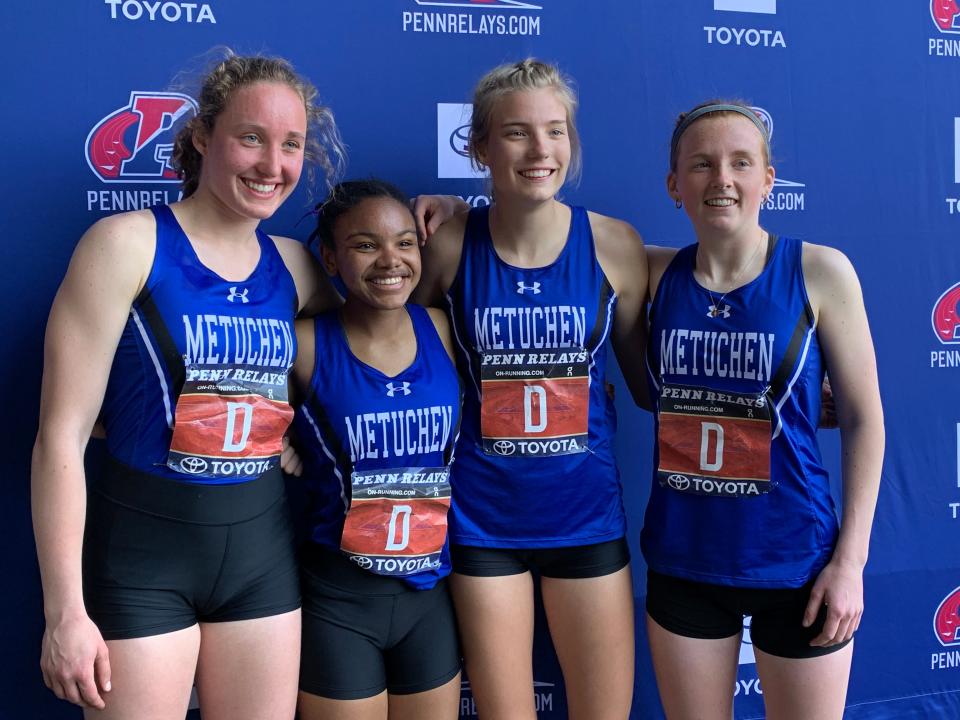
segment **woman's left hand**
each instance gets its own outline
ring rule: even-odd
[[[821,632],[810,642],[810,646],[828,647],[845,642],[850,639],[858,628],[863,611],[863,594],[862,567],[835,558],[820,572],[813,586],[803,618],[803,627],[810,627],[815,621],[823,606],[826,610],[826,618]]]

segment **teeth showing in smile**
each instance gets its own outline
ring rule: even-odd
[[[525,170],[520,172],[521,175],[527,178],[533,179],[537,179],[542,178],[549,176],[552,172],[552,170],[542,169],[538,169],[534,170]]]
[[[734,205],[737,202],[731,198],[716,198],[707,200],[706,203],[708,206],[719,207],[726,207]]]
[[[404,278],[401,276],[395,276],[393,277],[377,278],[373,278],[369,281],[373,283],[373,284],[383,286],[395,286],[401,284]]]
[[[259,183],[249,180],[244,179],[243,181],[245,185],[255,191],[262,193],[267,193],[272,192],[276,188],[276,184],[267,184]]]

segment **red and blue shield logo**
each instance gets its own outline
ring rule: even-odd
[[[931,318],[934,331],[942,344],[960,344],[960,283],[957,283],[942,294],[935,304]]]
[[[945,646],[960,645],[960,586],[954,590],[942,601],[937,610],[934,619],[934,630],[940,643]]]
[[[91,130],[86,139],[85,154],[89,167],[102,182],[151,183],[174,183],[180,181],[170,162],[173,148],[175,128],[198,112],[196,103],[190,96],[178,93],[145,92],[132,91],[128,105],[121,107],[100,120]]]
[[[938,30],[942,33],[949,33],[960,34],[960,8],[955,0],[930,0],[930,14]]]

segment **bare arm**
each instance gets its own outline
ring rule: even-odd
[[[843,254],[831,248],[804,244],[803,256],[804,277],[818,324],[818,338],[822,346],[834,393],[841,438],[842,459],[843,508],[839,539],[830,562],[818,576],[804,617],[805,625],[812,623],[823,602],[827,605],[828,615],[823,631],[811,644],[826,646],[846,641],[858,627],[863,608],[862,574],[868,555],[868,548],[880,480],[885,440],[884,426],[874,350],[859,282],[853,267]]]
[[[612,330],[612,344],[622,373],[636,405],[651,410],[646,381],[645,358],[647,338],[646,307],[648,272],[646,255],[641,238],[632,226],[624,222],[590,212],[590,220],[597,248],[599,262],[618,297]]]
[[[310,383],[315,367],[315,326],[313,317],[295,320],[295,329],[297,340],[297,354],[293,368],[293,387],[298,404],[304,400],[308,392]]]
[[[437,308],[427,308],[427,311],[435,327],[448,356],[454,362],[454,353],[449,323],[447,316],[443,311]]]
[[[101,405],[113,357],[133,300],[145,282],[154,249],[154,222],[149,213],[130,213],[101,220],[81,238],[53,305],[46,330],[39,430],[33,452],[32,475],[32,504],[34,527],[43,589],[46,624],[41,661],[45,682],[60,697],[84,706],[104,708],[100,692],[109,690],[109,665],[105,643],[86,613],[82,593],[81,558],[86,502],[83,455]]]
[[[422,270],[420,281],[411,296],[411,301],[426,306],[440,306],[447,291],[454,281],[460,260],[467,217],[467,212],[453,217],[436,231],[428,244],[421,248]]]
[[[295,331],[297,339],[297,353],[292,372],[292,380],[290,384],[292,404],[299,405],[306,399],[315,367],[315,327],[313,317],[295,320]],[[296,447],[290,443],[289,434],[285,434],[283,438],[283,449],[281,454],[280,463],[281,468],[285,473],[300,477],[303,472],[303,461]]]
[[[321,269],[319,265],[305,245],[291,238],[271,236],[287,268],[293,277],[297,292],[299,306],[298,313],[306,317],[310,317],[326,310],[337,307],[343,302],[330,279]]]

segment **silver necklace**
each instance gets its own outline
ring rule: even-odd
[[[727,295],[738,287],[737,283],[746,270],[751,266],[759,253],[761,247],[765,244],[763,240],[769,237],[766,232],[761,229],[761,238],[758,242],[754,251],[746,263],[740,268],[731,281],[731,288],[725,292],[717,299],[709,288],[704,287],[710,297],[711,303],[707,311],[707,317],[714,318],[729,318],[731,313],[730,305],[723,305],[723,302]],[[698,245],[698,254],[700,249]]]

